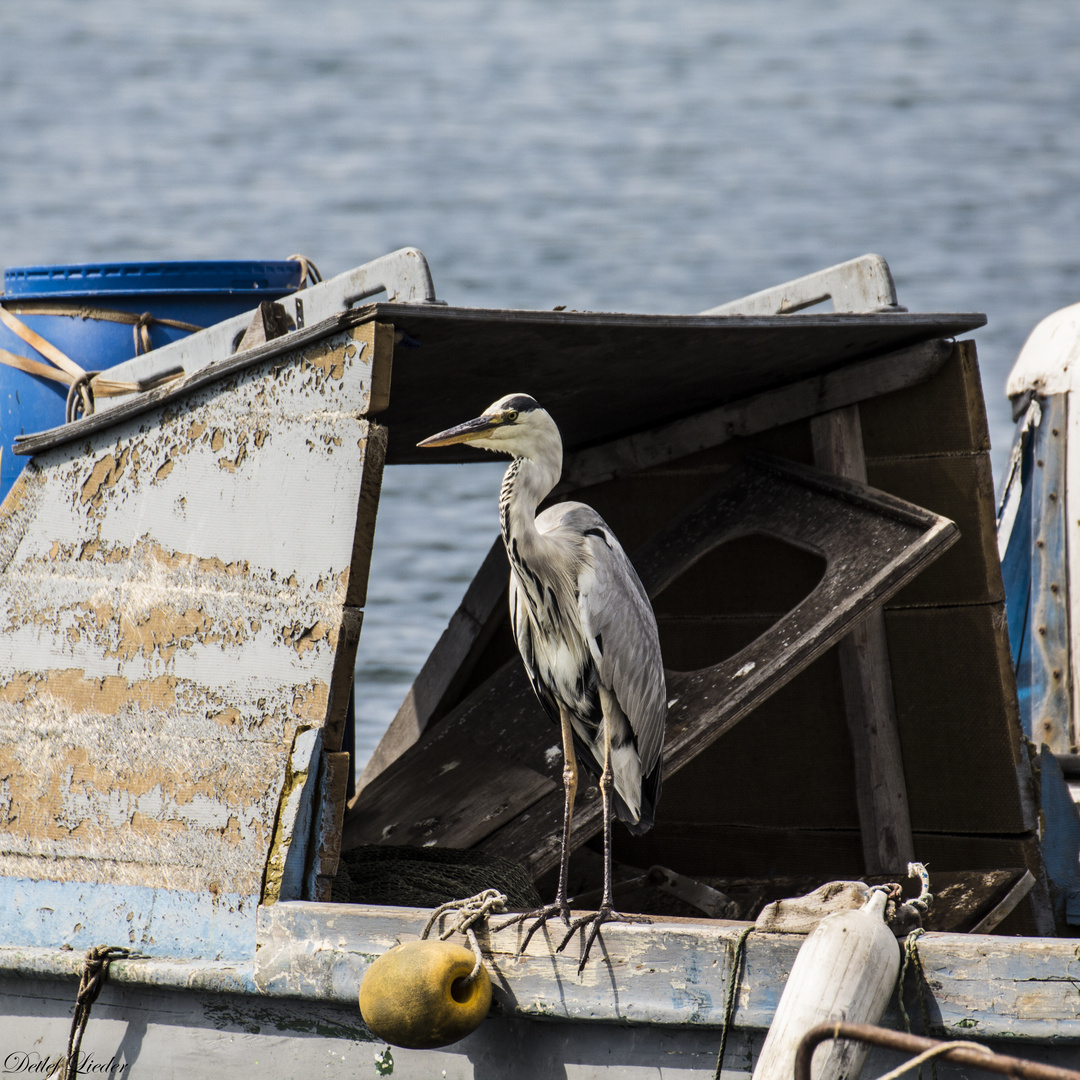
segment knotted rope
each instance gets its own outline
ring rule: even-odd
[[[74,1012],[60,1080],[76,1080],[78,1073],[78,1063],[81,1044],[92,1006],[98,997],[107,977],[109,964],[114,960],[136,956],[133,950],[121,947],[103,945],[94,947],[87,952],[82,969]]]
[[[139,382],[118,381],[102,378],[101,373],[85,370],[61,350],[17,318],[13,311],[0,304],[0,322],[44,358],[48,363],[21,356],[0,347],[0,362],[23,372],[67,385],[69,389],[66,412],[68,423],[79,416],[93,414],[95,395],[111,396],[148,390],[180,377],[183,370],[170,371],[152,379]],[[158,318],[148,313],[138,314],[85,307],[68,307],[52,305],[31,305],[13,309],[23,314],[63,315],[132,324],[136,355],[152,349],[148,328],[155,323],[196,332],[202,327],[176,320]]]
[[[313,262],[308,258],[300,254],[288,255],[288,261],[296,261],[300,263],[301,267],[301,276],[298,288],[303,289],[309,284],[317,284],[323,280],[321,273]]]
[[[446,903],[435,909],[429,918],[421,934],[421,940],[426,940],[430,931],[438,919],[447,912],[456,910],[459,914],[457,920],[439,935],[439,940],[447,940],[455,931],[467,936],[476,959],[472,970],[465,980],[468,983],[474,980],[479,973],[482,963],[482,953],[473,925],[493,913],[505,913],[507,896],[494,889],[488,889],[471,897]]]

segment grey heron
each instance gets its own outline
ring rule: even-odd
[[[510,565],[510,609],[514,634],[531,685],[549,717],[561,727],[565,799],[559,879],[555,902],[537,911],[524,913],[502,926],[535,919],[521,946],[522,951],[538,928],[558,914],[569,929],[557,949],[562,950],[578,928],[592,924],[580,964],[583,968],[602,923],[630,919],[613,910],[610,825],[613,813],[636,835],[651,828],[661,787],[666,688],[655,617],[637,573],[609,527],[597,512],[581,502],[561,502],[536,515],[537,507],[558,483],[562,467],[562,440],[554,420],[530,395],[517,393],[500,398],[476,418],[425,439],[418,446],[437,447],[463,442],[512,457],[499,493],[500,526]],[[567,868],[579,759],[599,781],[603,809],[604,881],[600,910],[571,920],[567,894]]]

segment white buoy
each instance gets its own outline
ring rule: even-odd
[[[814,928],[800,948],[755,1069],[752,1080],[792,1080],[797,1047],[808,1030],[819,1023],[841,1021],[876,1024],[880,1020],[896,983],[901,958],[898,942],[884,921],[885,892],[876,889],[863,907],[827,916]],[[833,1041],[820,1045],[813,1058],[812,1080],[856,1080],[870,1048],[853,1042]]]

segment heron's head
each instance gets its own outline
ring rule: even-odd
[[[561,467],[562,446],[558,429],[551,417],[530,395],[519,393],[504,396],[492,404],[478,417],[438,433],[418,443],[419,447],[437,447],[466,442],[483,449],[541,462],[557,461]]]

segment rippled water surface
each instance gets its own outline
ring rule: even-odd
[[[954,0],[794,2],[459,0],[373,4],[327,0],[317,5],[229,0],[38,0],[0,5],[0,262],[7,265],[101,259],[278,257],[303,250],[329,275],[408,243],[426,251],[441,297],[462,304],[691,312],[867,251],[883,253],[894,270],[902,303],[914,310],[985,311],[990,325],[977,333],[998,467],[1010,434],[1002,383],[1020,344],[1039,317],[1080,298],[1080,23],[1072,0],[962,2]],[[389,469],[380,513],[373,581],[357,671],[363,741],[370,746],[396,706],[494,535],[499,466]]]

